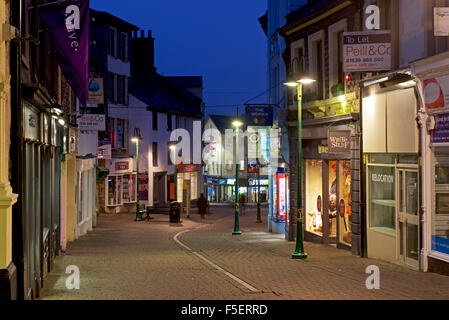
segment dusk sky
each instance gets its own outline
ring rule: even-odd
[[[204,80],[204,98],[206,105],[206,113],[219,114],[235,114],[237,109],[233,105],[241,105],[267,89],[267,74],[266,39],[258,20],[266,11],[267,0],[229,0],[225,1],[203,0],[174,0],[170,1],[138,0],[91,0],[90,4],[93,9],[109,12],[145,30],[151,29],[155,40],[155,63],[159,73],[168,76],[200,75]],[[253,103],[266,103],[266,95],[250,102]],[[238,113],[242,114],[244,108],[240,106]]]

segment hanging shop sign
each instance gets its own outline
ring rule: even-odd
[[[449,8],[445,7],[437,7],[439,8],[434,8],[434,36],[449,36]]]
[[[329,131],[328,134],[328,153],[331,154],[346,154],[351,152],[351,132],[349,131]]]
[[[107,144],[109,145],[105,145],[98,147],[98,159],[103,159],[110,160],[112,156],[112,148],[111,144]]]
[[[435,129],[432,131],[431,136],[431,143],[434,144],[445,143],[449,143],[449,114],[440,114],[434,116],[435,122]]]
[[[263,107],[246,107],[246,122],[247,126],[272,126],[273,124],[273,109],[274,108],[265,106]]]
[[[200,165],[196,164],[185,164],[181,163],[177,165],[177,172],[181,173],[196,172],[200,171]]]
[[[24,107],[23,112],[24,135],[24,138],[29,139],[36,141],[38,141],[40,137],[39,126],[39,115],[29,107]]]
[[[449,107],[449,76],[443,76],[441,77],[433,78],[424,80],[423,87],[424,87],[425,105],[427,110],[440,109],[440,108]]]
[[[343,66],[345,72],[374,71],[380,71],[391,70],[392,66],[392,62],[391,31],[366,31],[364,32],[347,32],[343,34],[344,39],[343,54]]]
[[[84,114],[79,118],[77,119],[78,123],[79,130],[84,131],[105,131],[106,129],[106,118],[104,114]]]
[[[87,104],[104,104],[104,89],[103,78],[90,78],[89,80],[88,93],[88,97]]]

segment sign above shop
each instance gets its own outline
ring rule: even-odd
[[[246,107],[246,122],[247,126],[272,126],[273,124],[273,109],[274,108],[265,106],[263,107]]]
[[[443,77],[433,78],[425,80],[423,86],[424,86],[425,104],[427,110],[438,109],[443,108],[449,106],[449,76],[441,76]]]
[[[200,165],[196,164],[185,164],[181,163],[177,165],[177,170],[179,173],[196,172],[200,171]]]
[[[449,8],[445,7],[437,7],[439,8],[434,8],[434,36],[449,36]]]
[[[79,118],[78,119],[78,124],[79,130],[84,131],[105,131],[106,129],[106,118],[104,114],[84,114]]]
[[[105,145],[98,147],[98,159],[105,159],[110,160],[112,155],[111,148],[112,150],[111,144],[107,144],[109,145]]]
[[[432,131],[431,136],[431,143],[434,144],[445,143],[449,143],[449,114],[440,114],[434,116],[435,120],[435,129]]]
[[[366,31],[364,32],[347,32],[343,33],[344,40],[343,53],[343,67],[345,72],[374,71],[378,71],[391,70],[392,64],[391,31]]]
[[[331,154],[346,154],[351,152],[351,132],[349,131],[329,131],[328,134],[328,153]]]
[[[133,159],[131,158],[123,158],[121,159],[112,159],[111,174],[117,173],[129,173],[133,172]]]

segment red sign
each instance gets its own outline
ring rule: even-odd
[[[177,171],[181,173],[192,172],[196,172],[200,171],[200,166],[196,164],[188,164],[186,165],[182,163],[181,162],[178,166],[177,164]]]
[[[116,171],[120,171],[129,170],[129,163],[128,161],[124,161],[122,162],[116,162],[115,165],[115,169]]]

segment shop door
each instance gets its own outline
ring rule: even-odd
[[[398,169],[398,202],[398,221],[397,225],[398,231],[398,255],[401,262],[415,268],[418,268],[419,264],[419,197],[418,171],[405,169]]]

